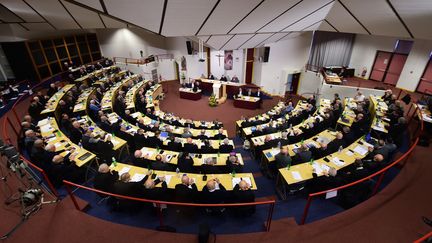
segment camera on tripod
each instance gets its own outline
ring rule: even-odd
[[[43,194],[42,190],[33,188],[23,192],[22,193],[21,200],[25,207],[30,206],[35,204],[40,201],[41,197]]]

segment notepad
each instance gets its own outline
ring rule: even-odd
[[[247,182],[249,186],[252,186],[251,179],[249,177],[245,177],[241,178],[235,177],[237,178],[232,178],[232,184],[233,188],[238,184],[239,184],[241,180],[243,180]]]
[[[293,171],[291,172],[294,179],[297,180],[302,180],[301,174],[297,171]]]
[[[45,125],[49,123],[48,119],[42,119],[44,120],[40,120],[37,124],[37,126],[39,126],[40,127]]]
[[[318,164],[314,163],[312,166],[315,171],[315,173],[319,175],[323,173],[323,171],[322,167]]]
[[[142,156],[145,157],[151,157],[154,153],[154,151],[150,151],[143,149],[140,151],[142,152]]]
[[[346,154],[347,156],[351,156],[355,154],[350,151],[348,150],[347,149]]]
[[[50,124],[46,124],[46,125],[40,127],[41,132],[45,132],[43,133],[47,132],[50,132],[52,129],[53,131],[53,129]]]
[[[335,156],[332,160],[334,164],[335,164],[340,167],[344,165],[345,163],[338,158],[336,157]]]
[[[118,172],[120,176],[125,173],[129,172],[131,168],[129,167],[124,167]]]
[[[337,196],[337,190],[335,191],[333,191],[326,193],[326,197],[324,198],[329,199]]]
[[[170,182],[173,175],[165,175],[165,181],[167,184],[168,186]]]
[[[141,174],[137,173],[132,176],[130,181],[132,182],[136,182],[140,181],[145,178],[146,175],[145,174]]]
[[[358,145],[354,148],[354,150],[355,152],[363,156],[366,155],[366,153],[369,151],[362,146]]]

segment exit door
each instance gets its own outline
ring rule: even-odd
[[[397,82],[404,66],[407,58],[407,54],[403,54],[381,51],[377,51],[377,53],[373,67],[369,79],[377,81],[386,83],[387,84],[396,85]]]

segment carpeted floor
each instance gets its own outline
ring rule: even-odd
[[[178,90],[180,86],[178,82],[174,81],[163,83],[164,90],[168,91],[165,99],[160,102],[160,109],[166,112],[171,112],[180,117],[196,120],[207,120],[205,121],[218,120],[223,122],[225,129],[227,129],[229,136],[232,137],[235,135],[235,121],[239,120],[242,116],[249,117],[264,113],[272,108],[279,102],[279,98],[275,97],[272,99],[263,99],[263,103],[261,109],[253,110],[243,109],[234,107],[232,99],[228,99],[225,103],[213,108],[209,107],[208,102],[208,96],[202,96],[201,100],[195,101],[184,99],[180,99]]]

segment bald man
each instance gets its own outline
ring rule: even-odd
[[[120,175],[120,180],[116,180],[112,185],[112,192],[118,194],[127,196],[138,197],[142,196],[142,186],[144,182],[148,180],[149,172],[142,180],[134,182],[131,181],[131,175],[127,172]]]
[[[169,199],[167,191],[167,184],[164,176],[159,176],[158,178],[154,180],[149,177],[145,180],[143,191],[143,194],[144,198],[155,200],[159,200],[163,201]],[[160,183],[161,183],[161,187],[155,187]]]
[[[203,203],[210,204],[220,204],[226,202],[227,197],[225,188],[220,182],[218,178],[214,178],[216,179],[211,179],[207,181],[206,185],[203,188],[201,194],[201,199]],[[210,207],[205,209],[209,213],[215,214],[219,214],[225,211],[225,208],[219,207]]]
[[[225,138],[219,148],[219,152],[222,153],[229,153],[233,151],[234,149],[233,145],[230,144],[230,140],[227,138]]]
[[[57,187],[61,185],[63,180],[67,180],[79,183],[83,181],[85,173],[85,171],[80,168],[76,166],[75,162],[73,161],[77,153],[73,152],[68,157],[64,157],[60,155],[56,155],[53,157],[49,172],[49,176],[53,184]]]
[[[100,190],[108,192],[112,192],[113,190],[113,185],[119,178],[118,172],[110,170],[108,165],[104,163],[99,165],[98,171],[94,179],[94,188]]]
[[[198,192],[197,187],[194,180],[190,178],[185,174],[184,174],[181,179],[181,183],[176,185],[175,188],[175,200],[179,202],[195,202],[197,198],[197,194]]]
[[[244,180],[241,180],[234,188],[232,193],[232,197],[233,203],[245,203],[254,202],[255,200],[255,196],[252,190],[251,189],[251,185],[247,184],[249,183]],[[255,206],[243,206],[241,207],[235,207],[234,213],[238,216],[249,216],[255,212]]]
[[[336,138],[327,145],[327,151],[328,149],[329,153],[333,153],[338,151],[340,147],[344,148],[345,146],[345,142],[343,134],[341,132],[337,132],[336,137]]]
[[[191,137],[189,137],[186,139],[186,143],[184,143],[184,147],[183,151],[190,153],[197,153],[198,151],[199,150],[197,145],[193,143],[193,141]]]

